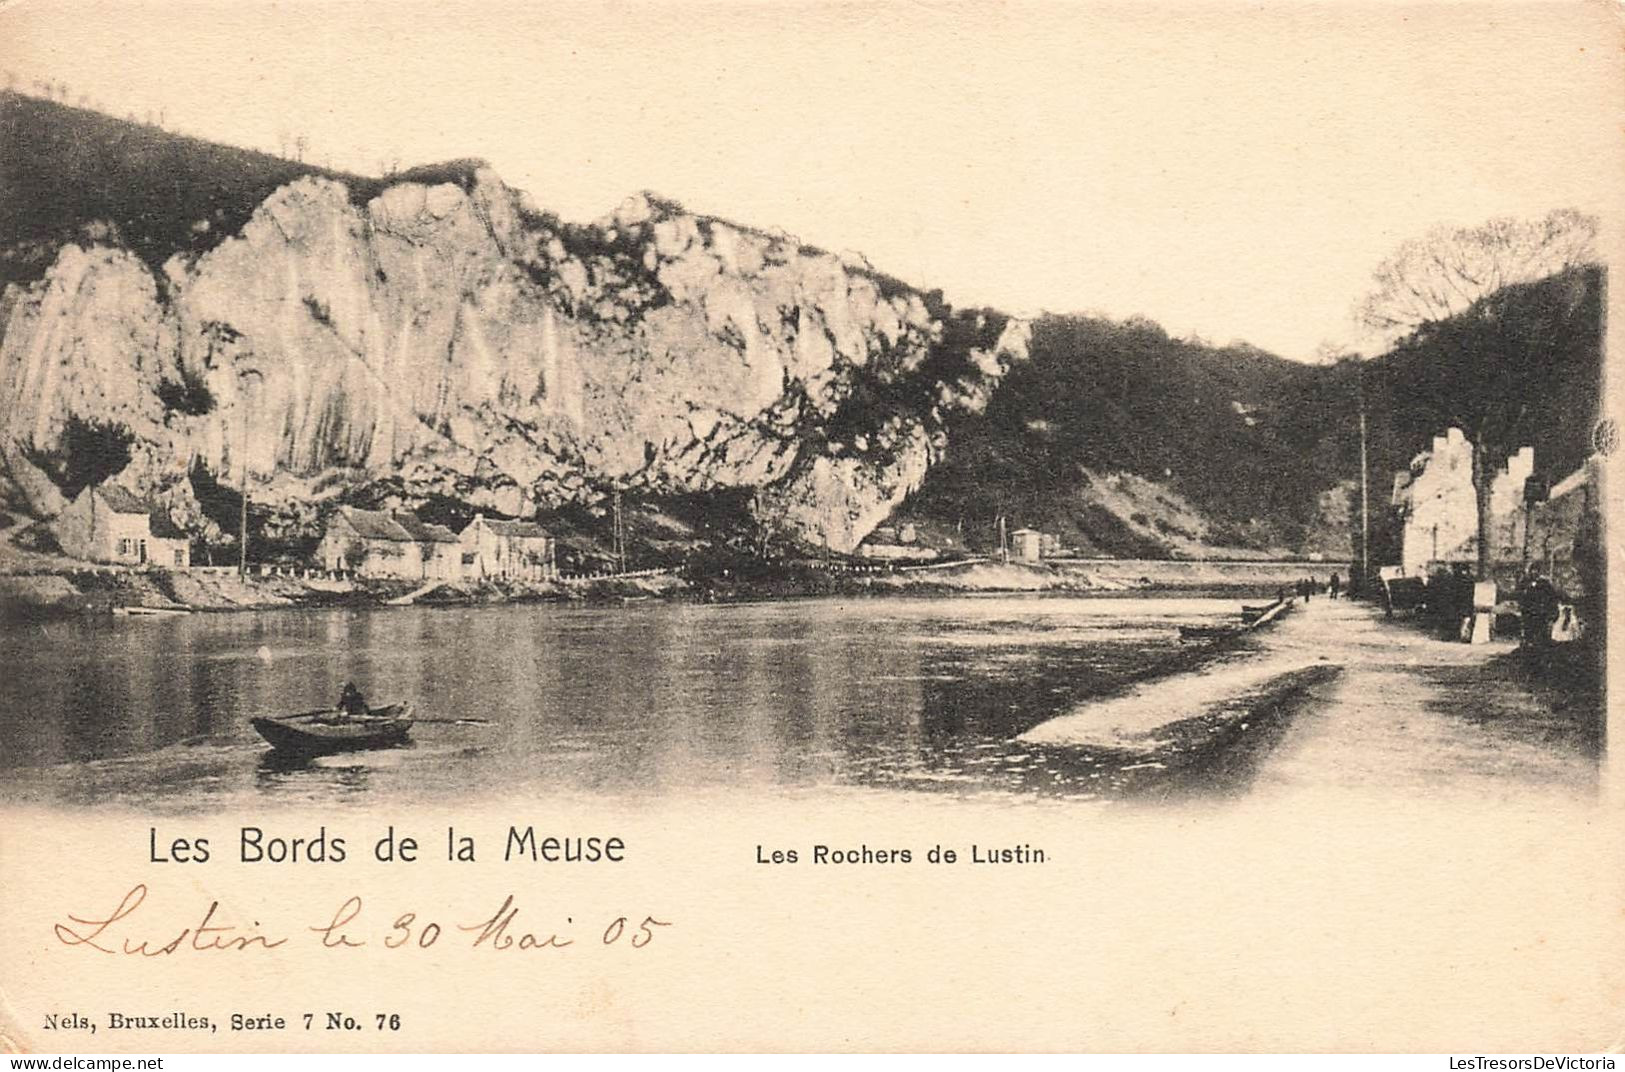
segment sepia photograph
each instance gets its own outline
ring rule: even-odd
[[[0,6],[0,1052],[910,1050],[1604,1052],[1625,1031],[1625,917],[1608,761],[1609,579],[1619,567],[1609,280],[1625,174],[1625,28],[1615,7],[1581,2],[1157,4],[672,2],[592,4],[28,0]]]

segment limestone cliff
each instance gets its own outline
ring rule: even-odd
[[[321,502],[385,486],[405,503],[442,495],[478,508],[519,515],[597,497],[614,487],[660,494],[752,487],[760,521],[807,543],[848,551],[914,489],[942,450],[947,414],[983,406],[1000,376],[1026,353],[1025,325],[987,314],[959,314],[867,267],[775,235],[692,214],[647,196],[630,199],[612,218],[582,227],[544,215],[487,169],[468,167],[439,182],[401,182],[371,190],[312,176],[278,187],[237,231],[209,248],[175,253],[156,272],[128,250],[84,241],[64,243],[41,279],[7,288],[0,310],[0,455],[12,499],[39,516],[59,508],[39,467],[71,447],[63,438],[73,421],[123,429],[131,443],[123,483],[169,501],[181,517],[201,526],[186,476],[195,463],[280,511],[290,527],[314,527]]]

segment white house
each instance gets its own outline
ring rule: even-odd
[[[523,580],[548,580],[556,575],[556,544],[538,524],[526,521],[487,518],[482,514],[477,514],[458,536],[461,552],[461,570],[464,577],[471,579],[501,578]]]
[[[351,570],[363,577],[392,577],[406,579],[456,579],[462,574],[457,537],[444,527],[423,522],[413,515],[341,507],[329,520],[317,553],[323,567],[332,570]]]
[[[1039,562],[1043,556],[1044,544],[1044,534],[1036,530],[1021,528],[1011,533],[1013,556],[1020,561]]]
[[[1421,574],[1434,562],[1475,562],[1478,538],[1477,499],[1472,477],[1474,448],[1459,428],[1453,428],[1433,438],[1431,449],[1420,453],[1412,460],[1409,471],[1396,474],[1392,500],[1401,522],[1401,564],[1406,574]],[[1534,470],[1534,449],[1526,446],[1510,458],[1491,483],[1492,555],[1496,560],[1520,556],[1526,519],[1524,488]]]
[[[84,489],[53,521],[50,526],[62,550],[72,557],[102,563],[184,569],[190,567],[190,543],[185,533],[174,525],[166,512],[156,509],[117,484],[106,483]]]

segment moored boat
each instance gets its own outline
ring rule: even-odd
[[[1182,640],[1212,640],[1219,639],[1233,635],[1238,632],[1238,628],[1227,626],[1199,625],[1180,625],[1178,630]]]
[[[250,720],[251,725],[278,751],[304,755],[318,755],[349,751],[394,747],[407,743],[412,722],[410,703],[402,702],[369,709],[365,716],[348,716],[337,710],[319,710],[296,715],[257,717]]]

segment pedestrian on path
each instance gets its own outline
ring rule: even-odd
[[[1550,646],[1552,626],[1559,619],[1560,605],[1559,593],[1549,579],[1539,572],[1532,571],[1526,577],[1519,595],[1522,646],[1532,649],[1543,649]]]
[[[1334,572],[1331,576],[1329,588],[1329,593],[1330,599],[1335,600],[1339,598],[1341,583],[1340,575]]]

